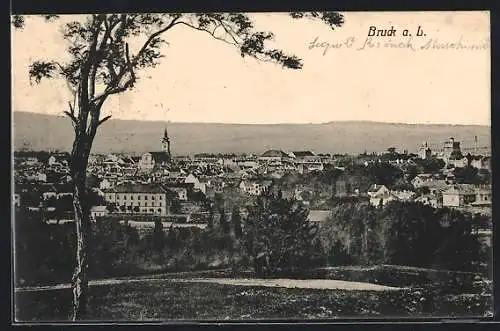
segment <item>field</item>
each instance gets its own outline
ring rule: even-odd
[[[236,274],[228,270],[164,274],[131,279],[127,278],[93,282],[90,288],[90,320],[103,321],[149,321],[194,320],[316,319],[396,317],[400,318],[453,316],[468,317],[481,317],[490,315],[492,309],[491,281],[475,281],[472,287],[456,287],[470,275],[463,273],[455,273],[389,266],[371,268],[332,268],[321,271],[322,279],[346,279],[354,277],[358,281],[371,280],[373,284],[397,287],[386,289],[368,284],[359,289],[354,286],[345,286],[340,282],[332,281],[333,288],[315,288],[318,281],[273,279],[261,280],[250,279],[243,274]],[[70,288],[20,291],[15,295],[16,321],[48,321],[67,320],[70,312],[71,295]],[[301,283],[314,288],[299,288]],[[389,273],[393,275],[392,282],[387,279]]]

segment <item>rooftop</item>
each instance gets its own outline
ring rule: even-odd
[[[165,190],[158,185],[154,184],[132,183],[123,183],[118,185],[111,189],[104,190],[104,192],[127,193],[165,193]]]
[[[260,156],[265,157],[288,157],[289,155],[283,151],[281,150],[267,150]]]

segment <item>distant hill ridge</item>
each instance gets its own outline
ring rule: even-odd
[[[427,141],[433,146],[441,146],[443,141],[451,137],[470,147],[476,135],[480,146],[490,146],[491,127],[476,125],[428,124],[411,124],[362,121],[344,121],[315,124],[236,124],[214,123],[186,123],[112,119],[99,128],[93,147],[93,153],[106,153],[115,152],[138,153],[161,150],[161,139],[165,125],[167,125],[173,154],[180,155],[199,153],[261,153],[268,149],[280,149],[288,151],[301,150],[310,150],[320,153],[342,153],[356,154],[364,152],[376,152],[383,151],[390,147],[415,152],[423,141]],[[51,150],[70,151],[74,133],[68,118],[61,116],[15,111],[13,117],[14,149]]]

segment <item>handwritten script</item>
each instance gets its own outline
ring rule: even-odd
[[[391,26],[385,29],[380,29],[374,26],[370,26],[367,33],[366,37],[359,38],[354,36],[348,37],[342,40],[338,40],[334,41],[321,39],[318,36],[312,39],[307,46],[310,50],[318,50],[325,56],[330,50],[345,49],[352,49],[358,51],[367,51],[386,48],[391,49],[405,49],[413,52],[424,51],[452,50],[459,51],[478,51],[490,49],[490,42],[489,38],[475,39],[476,40],[467,39],[462,36],[454,39],[434,37],[428,37],[421,26],[416,29],[416,33],[412,34],[408,29],[398,30]]]
[[[461,51],[471,51],[490,50],[490,44],[489,37],[482,40],[466,40],[462,37],[452,40],[436,38],[429,38],[425,40],[417,40],[412,37],[394,38],[389,38],[385,40],[380,40],[373,37],[368,37],[361,39],[354,37],[349,37],[343,40],[333,41],[322,40],[317,36],[307,45],[309,50],[320,50],[324,56],[331,50],[342,49],[352,49],[358,51],[368,51],[376,49],[388,48],[393,49],[406,49],[413,52],[422,51],[450,50]]]

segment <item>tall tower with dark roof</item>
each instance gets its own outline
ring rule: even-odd
[[[167,128],[165,126],[164,133],[164,137],[163,135],[162,142],[163,152],[167,154],[169,160],[171,159],[170,140],[170,139],[168,136]]]

